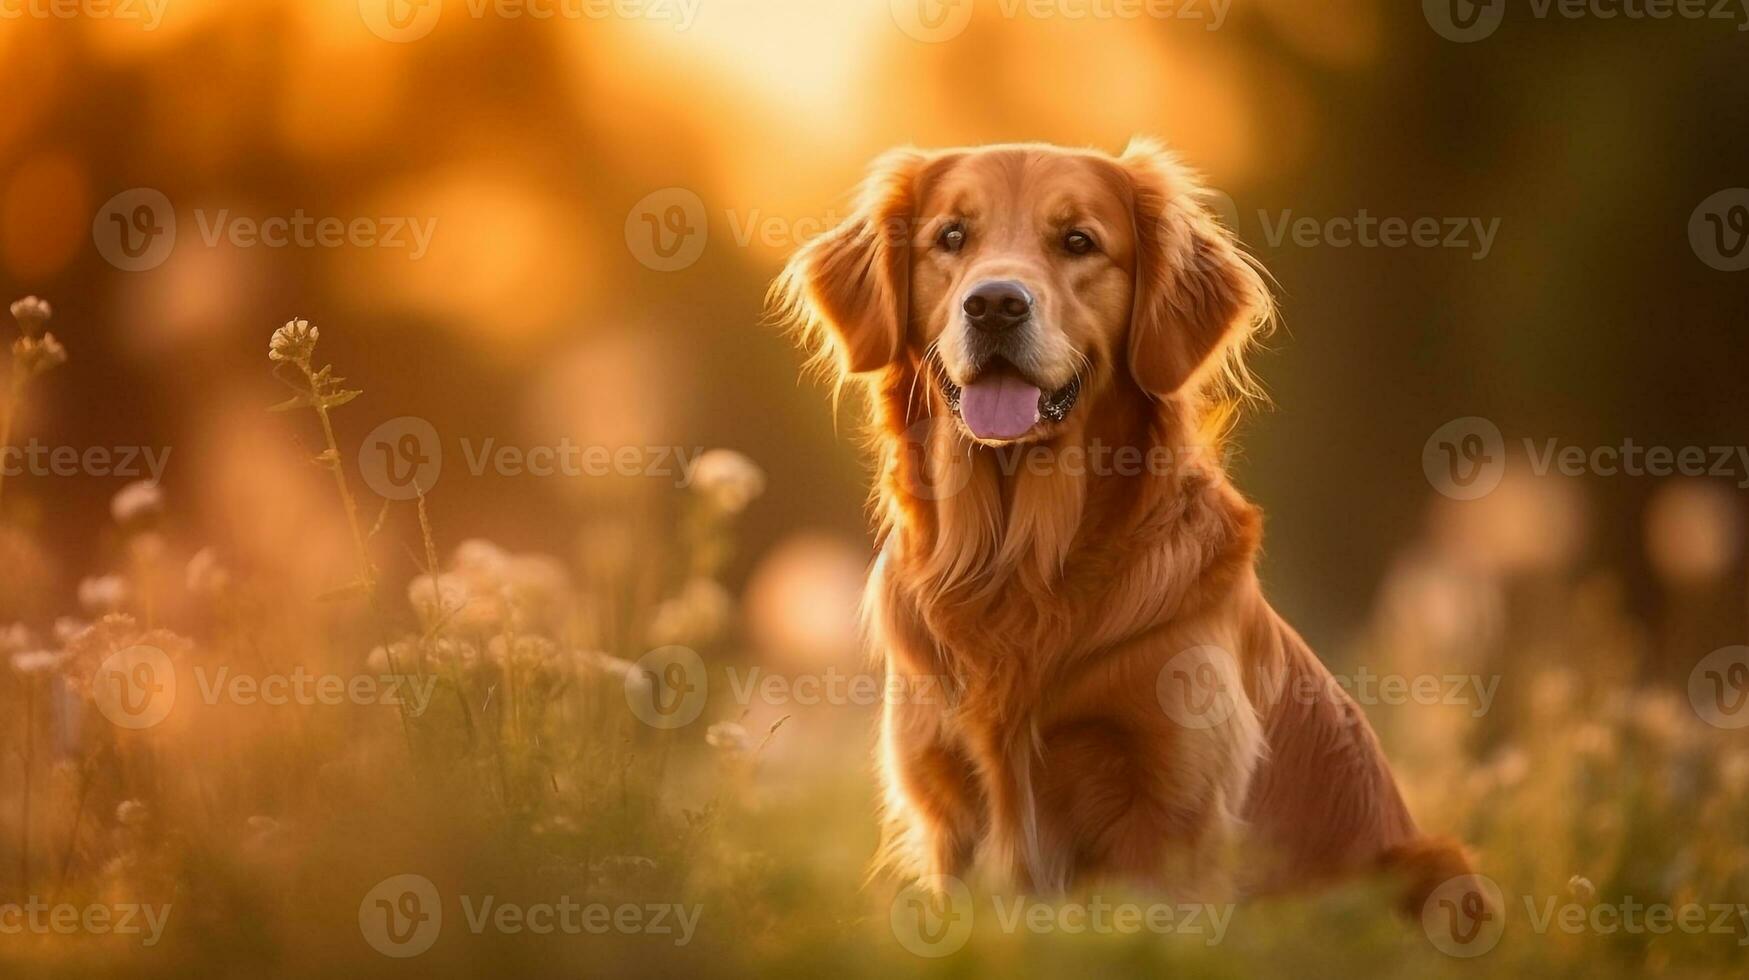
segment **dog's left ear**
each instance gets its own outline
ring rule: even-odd
[[[772,302],[779,316],[799,327],[804,342],[826,356],[835,350],[838,369],[844,374],[858,374],[881,369],[897,360],[908,328],[910,263],[916,176],[927,160],[922,151],[894,150],[875,160],[862,187],[854,214],[837,227],[819,236],[795,254],[773,287]]]
[[[1136,251],[1135,290],[1128,353],[1132,373],[1140,388],[1161,399],[1182,391],[1197,392],[1207,378],[1237,364],[1233,357],[1272,314],[1273,301],[1259,269],[1239,248],[1232,233],[1213,216],[1204,200],[1208,195],[1193,175],[1158,144],[1147,140],[1133,140],[1119,161],[1131,180]]]

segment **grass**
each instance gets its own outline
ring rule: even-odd
[[[1507,572],[1439,557],[1400,577],[1378,629],[1330,659],[1400,673],[1464,671],[1502,680],[1485,714],[1470,704],[1369,706],[1423,824],[1471,840],[1506,901],[1501,941],[1477,962],[1443,954],[1419,925],[1392,915],[1375,882],[1235,907],[1222,931],[1075,931],[1079,912],[972,883],[970,938],[948,956],[917,956],[894,925],[900,884],[864,876],[876,843],[869,747],[873,706],[782,706],[774,719],[733,704],[724,672],[744,661],[734,599],[717,579],[734,544],[735,517],[762,486],[752,461],[718,451],[661,531],[638,523],[635,566],[591,570],[471,539],[446,547],[421,498],[399,506],[417,515],[418,539],[390,542],[387,517],[361,511],[329,416],[357,395],[314,361],[318,332],[297,320],[274,335],[272,359],[295,393],[281,409],[313,412],[351,543],[349,586],[325,597],[288,596],[201,553],[185,574],[164,575],[151,544],[172,501],[138,488],[117,512],[130,570],[89,588],[84,619],[15,626],[0,634],[10,664],[1,673],[0,902],[78,909],[168,906],[157,942],[91,926],[0,932],[0,970],[5,976],[1024,975],[1131,973],[1459,976],[1487,972],[1589,977],[1741,975],[1749,946],[1749,758],[1745,732],[1706,724],[1679,683],[1647,676],[1655,645],[1607,577],[1585,579],[1553,566]],[[639,659],[671,645],[695,651],[711,692],[698,721],[668,730],[647,723],[651,677],[687,679],[685,661]],[[1628,903],[1731,907],[1721,932],[1637,931],[1607,925]],[[412,875],[441,895],[442,925],[424,953],[401,960],[372,946],[389,928],[414,937],[431,904],[406,905]],[[605,910],[602,931],[540,935],[530,925],[571,905]],[[1147,908],[1171,899],[1106,890],[1072,897],[1071,904]],[[1438,615],[1480,588],[1501,599],[1498,616]],[[165,663],[175,679],[176,703],[148,728],[117,723],[161,706]],[[417,563],[406,589],[390,586],[382,555]],[[1004,928],[1018,900],[1045,928]],[[335,698],[329,678],[364,686]],[[13,380],[7,426],[26,388]],[[659,907],[670,932],[644,931]]]

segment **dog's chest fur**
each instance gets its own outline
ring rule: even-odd
[[[1058,889],[1105,866],[1134,866],[1136,847],[1165,847],[1168,841],[1131,839],[1126,820],[1154,831],[1166,827],[1192,853],[1206,853],[1206,837],[1230,821],[1258,752],[1254,723],[1186,733],[1163,713],[1156,689],[1159,673],[1170,654],[1203,641],[1235,645],[1239,638],[1199,634],[1202,624],[1231,618],[1202,615],[1220,602],[1251,563],[1257,530],[1255,513],[1214,474],[1192,472],[1152,486],[1156,499],[1135,501],[1135,519],[1122,528],[1084,528],[1057,574],[1041,574],[1041,563],[1018,560],[993,577],[951,583],[927,557],[941,555],[928,533],[952,527],[954,501],[941,502],[923,524],[894,530],[870,588],[876,628],[894,673],[936,677],[944,702],[910,709],[930,715],[920,726],[942,745],[945,758],[960,760],[982,806],[978,847],[989,864],[1039,888]],[[981,506],[974,499],[957,502],[962,509]],[[1162,566],[1180,573],[1163,582]]]

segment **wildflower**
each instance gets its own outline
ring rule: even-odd
[[[436,639],[430,646],[430,659],[438,665],[470,672],[479,667],[483,662],[477,647],[470,642],[452,637],[444,636]],[[398,649],[395,656],[399,657]]]
[[[27,677],[42,676],[53,672],[59,668],[66,658],[62,653],[39,650],[12,654],[11,665],[15,671]]]
[[[88,577],[82,580],[78,587],[78,596],[80,604],[89,612],[95,614],[118,610],[126,601],[128,596],[127,585],[121,577],[114,575],[107,575],[98,577]]]
[[[149,816],[149,811],[144,803],[136,799],[130,799],[119,804],[116,811],[116,820],[124,826],[135,827],[144,824]]]
[[[65,349],[51,333],[45,333],[40,337],[21,337],[14,342],[13,349],[14,361],[23,378],[33,378],[65,363],[67,356]]]
[[[384,676],[407,671],[410,665],[414,663],[416,651],[414,641],[408,638],[393,641],[386,646],[375,646],[367,657],[367,667],[377,675]]]
[[[650,641],[659,645],[707,641],[715,639],[727,629],[733,613],[733,600],[725,589],[713,579],[698,577],[687,582],[680,594],[661,603],[655,614],[650,631]]]
[[[307,366],[319,337],[319,329],[306,320],[294,318],[275,331],[270,341],[269,358],[277,362],[290,362]]]
[[[471,578],[496,581],[510,560],[510,556],[503,548],[486,539],[476,538],[464,541],[455,548],[451,560],[451,569]]]
[[[111,499],[111,515],[118,525],[128,525],[138,521],[156,517],[162,512],[163,494],[155,482],[142,480],[128,483]]]
[[[713,449],[702,454],[695,463],[692,478],[692,489],[723,514],[738,514],[764,491],[765,475],[753,461],[743,454],[729,449]]]
[[[546,666],[553,662],[556,646],[552,641],[536,636],[516,636],[513,648],[505,636],[496,636],[488,642],[487,653],[490,660],[500,666],[508,665],[523,668]]]
[[[744,752],[748,746],[748,737],[745,728],[737,722],[718,722],[710,726],[706,734],[706,744],[712,747],[732,754]]]
[[[442,626],[460,630],[489,630],[500,624],[504,616],[504,600],[493,591],[476,589],[461,575],[454,573],[443,573],[435,576],[423,575],[411,580],[408,589],[409,601],[427,627]]]
[[[212,598],[225,591],[230,583],[229,573],[222,565],[215,550],[209,546],[197,552],[189,559],[186,569],[186,587],[190,594],[205,598]]]
[[[32,295],[13,302],[10,307],[10,312],[26,337],[33,337],[41,333],[43,325],[52,317],[52,307],[48,302],[36,296]]]

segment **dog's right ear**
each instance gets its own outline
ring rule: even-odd
[[[908,328],[911,237],[914,233],[915,181],[927,158],[917,150],[889,151],[875,161],[858,197],[855,212],[839,226],[814,239],[793,256],[771,290],[771,305],[776,315],[796,327],[805,344],[826,358],[835,355],[839,370],[849,375],[882,369],[897,360]]]

